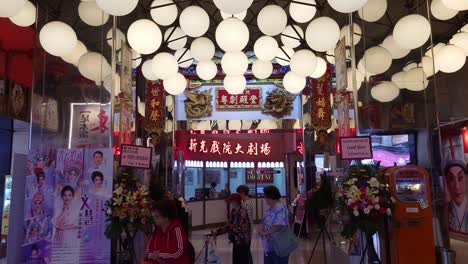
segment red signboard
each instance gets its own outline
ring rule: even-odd
[[[262,106],[262,92],[261,88],[249,88],[244,90],[242,94],[235,95],[229,94],[227,90],[219,88],[216,91],[216,107],[218,110],[245,109],[260,109]]]
[[[248,168],[245,173],[246,177],[246,183],[253,183],[257,182],[259,184],[273,183],[274,181],[274,172],[273,168],[257,168],[257,170],[256,170],[252,168]]]
[[[151,167],[152,152],[152,148],[145,147],[141,146],[131,145],[121,145],[120,167],[128,167],[148,169]]]
[[[328,81],[329,71],[320,78],[312,80],[311,104],[311,120],[312,126],[316,131],[327,130],[331,127],[331,110],[330,95]]]
[[[164,92],[162,82],[158,81],[147,81],[147,88],[145,106],[145,118],[144,123],[145,129],[149,134],[152,139],[154,144],[158,143],[159,137],[164,129],[165,125],[164,100]]]

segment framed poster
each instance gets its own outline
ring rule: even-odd
[[[71,112],[69,138],[69,148],[86,147],[109,147],[111,132],[110,124],[110,104],[90,103],[71,103]]]
[[[25,121],[29,121],[30,98],[30,89],[14,82],[11,82],[9,93],[9,98],[8,111],[11,118]]]
[[[345,91],[348,86],[347,79],[348,81],[347,74],[346,53],[346,47],[345,38],[343,37],[339,42],[336,48],[335,49],[335,56],[336,82],[337,92]]]

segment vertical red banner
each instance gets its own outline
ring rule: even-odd
[[[150,135],[154,139],[158,138],[164,129],[165,124],[164,101],[164,91],[163,87],[162,82],[158,81],[147,81],[147,88],[145,106],[146,106],[145,119],[144,123],[145,129]]]
[[[331,107],[329,87],[328,79],[329,75],[329,70],[321,78],[317,79],[312,79],[311,104],[311,119],[312,127],[317,131],[324,130],[328,130],[331,126]]]

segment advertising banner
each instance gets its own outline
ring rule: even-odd
[[[255,169],[251,168],[247,168],[245,173],[246,177],[246,183],[253,183],[257,182],[259,184],[273,183],[274,181],[274,172],[273,168],[257,168],[256,172]]]
[[[110,145],[104,142],[110,142],[110,135],[111,131],[110,126],[110,104],[90,103],[71,103],[71,112],[69,138],[69,148],[90,147],[106,147]]]

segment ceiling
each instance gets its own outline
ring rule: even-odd
[[[77,12],[79,0],[64,1],[60,0],[39,1],[40,11],[43,15],[39,17],[40,21],[61,20],[73,26],[80,40],[84,42],[88,49],[101,51],[105,54],[105,49],[109,49],[107,45],[100,40],[105,38],[105,35],[112,25],[112,18],[102,27],[91,27],[81,21]],[[363,39],[356,46],[356,53],[359,58],[367,48],[380,44],[387,35],[391,34],[394,24],[403,16],[414,13],[418,13],[427,17],[427,1],[423,0],[388,0],[388,7],[386,15],[378,21],[373,23],[366,22],[360,19],[357,13],[353,13],[353,19],[363,30]],[[446,21],[440,21],[431,17],[434,44],[441,41],[447,42],[452,35],[468,21],[468,12],[461,12],[453,19]],[[258,30],[256,19],[258,12],[267,4],[278,4],[288,10],[288,6],[291,0],[255,0],[249,10],[244,22],[248,25],[250,33],[250,40],[244,51],[252,51],[254,42],[263,34]],[[179,12],[189,5],[198,5],[205,9],[210,17],[210,28],[205,35],[216,43],[214,35],[217,26],[222,20],[220,13],[214,4],[212,0],[176,0]],[[118,27],[125,33],[132,22],[138,19],[146,18],[151,19],[149,12],[152,0],[140,0],[136,9],[128,15],[117,19]],[[341,27],[348,24],[348,14],[339,13],[332,9],[325,0],[317,0],[317,13],[314,17],[325,16],[331,16]],[[420,49],[413,50],[407,57],[393,62],[392,69],[387,73],[392,73],[398,70],[410,60],[419,61],[430,41]],[[305,31],[308,23],[300,25]],[[160,27],[163,32],[169,27]],[[288,24],[295,23],[291,18]],[[305,40],[302,47],[307,48]],[[159,51],[166,49],[163,45]],[[277,39],[280,44],[279,35]],[[189,43],[193,40],[189,38]]]

